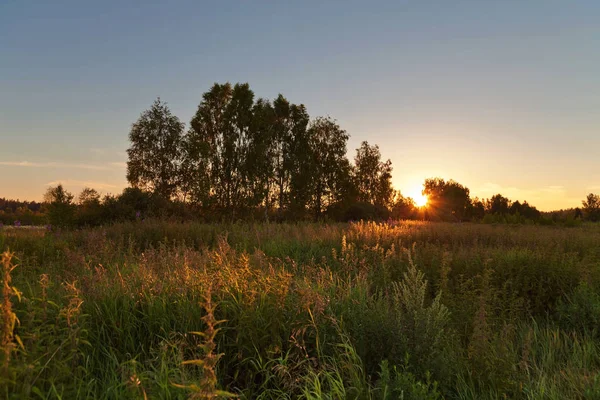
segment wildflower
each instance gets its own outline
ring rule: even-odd
[[[21,223],[20,220],[15,220],[14,222],[14,226],[17,227],[21,227]]]
[[[139,211],[136,211],[136,219],[138,219],[138,221],[141,217],[141,211],[137,210]]]
[[[52,231],[52,226],[51,224],[47,224],[46,226],[46,230],[51,231]]]

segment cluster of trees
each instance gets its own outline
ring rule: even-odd
[[[91,188],[84,188],[77,198],[60,184],[55,187],[49,187],[44,196],[44,205],[42,209],[45,217],[45,223],[55,226],[96,226],[108,223],[138,220],[143,220],[149,218],[176,218],[180,220],[194,219],[194,214],[181,202],[168,200],[137,188],[127,188],[119,195],[108,194],[102,197],[99,192]]]
[[[425,179],[423,186],[423,193],[428,199],[427,207],[420,209],[415,206],[411,199],[397,198],[392,209],[392,213],[395,217],[444,221],[473,221],[517,223],[527,221],[539,221],[542,215],[535,207],[528,204],[527,202],[513,201],[499,194],[495,195],[488,199],[470,198],[470,189],[453,180],[446,180],[439,178]]]
[[[128,150],[127,178],[133,187],[148,191],[165,199],[177,199],[201,209],[204,213],[231,220],[252,217],[284,219],[320,219],[327,214],[336,214],[337,218],[352,217],[351,213],[363,213],[357,216],[373,217],[392,206],[395,194],[391,184],[391,161],[382,161],[378,146],[363,142],[357,151],[353,163],[347,158],[348,134],[330,117],[310,118],[304,105],[291,104],[282,94],[272,101],[262,98],[256,99],[248,84],[226,84],[216,84],[204,94],[187,130],[182,122],[172,114],[166,104],[159,99],[133,124],[129,136],[132,145]]]
[[[12,200],[4,198],[0,198],[0,224],[8,225],[9,224],[13,224],[17,221],[25,225],[34,225],[43,224],[45,217],[42,203],[31,201],[32,202],[26,201]]]

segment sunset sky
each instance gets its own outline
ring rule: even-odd
[[[458,181],[471,189],[471,196],[488,197],[498,192],[514,200],[526,200],[542,210],[577,207],[588,192],[600,192],[600,1],[447,1],[375,2],[357,1],[279,2],[119,1],[33,1],[1,0],[0,5],[0,197],[40,200],[47,187],[60,181],[75,194],[87,185],[104,192],[118,193],[126,185],[125,168],[128,131],[141,112],[159,95],[187,125],[203,95],[214,82],[249,82],[257,97],[275,98],[281,92],[292,102],[305,104],[311,116],[330,115],[351,135],[348,148],[351,159],[363,139],[380,146],[383,157],[393,160],[393,185],[405,194],[415,195],[425,178],[437,176]]]

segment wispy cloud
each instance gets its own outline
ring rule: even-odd
[[[115,157],[119,159],[123,159],[128,157],[126,152],[122,150],[118,150],[114,148],[101,148],[96,147],[88,149],[90,152],[97,156],[107,157]]]
[[[120,186],[102,182],[88,181],[66,179],[62,180],[58,180],[46,183],[46,186],[54,186],[60,184],[71,187],[88,187],[100,190],[108,190],[120,188]]]
[[[93,164],[74,163],[52,162],[40,162],[18,161],[0,161],[0,166],[22,167],[31,168],[63,168],[76,169],[99,170],[110,170],[120,166],[121,163],[108,163],[103,165]]]

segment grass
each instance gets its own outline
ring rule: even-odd
[[[2,375],[0,383],[0,399],[156,399],[213,398],[269,399],[557,399],[600,398],[600,225],[588,224],[570,228],[562,227],[428,223],[422,222],[330,224],[239,224],[217,225],[148,221],[73,231],[0,230],[2,258]]]

